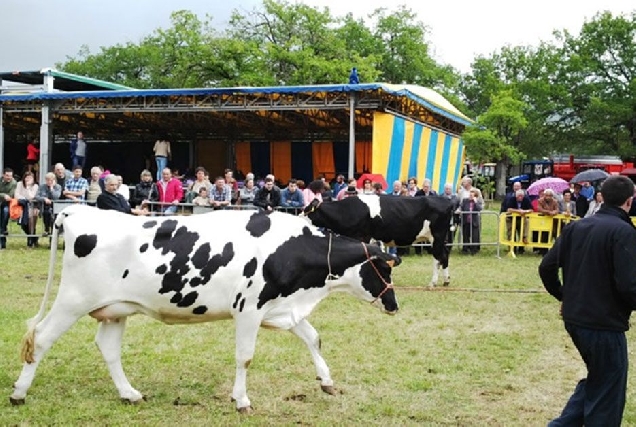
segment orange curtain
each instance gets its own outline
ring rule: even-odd
[[[270,156],[272,172],[276,178],[278,180],[285,185],[292,178],[291,167],[291,141],[274,141],[270,143]]]
[[[246,174],[252,171],[251,160],[250,142],[247,141],[235,142],[236,169]]]
[[[313,174],[315,179],[320,174],[324,174],[325,178],[329,180],[335,177],[335,165],[333,149],[333,143],[330,141],[314,141],[312,144],[312,152]]]
[[[357,174],[368,173],[372,172],[372,145],[371,141],[355,141],[355,149],[356,165],[355,169]]]

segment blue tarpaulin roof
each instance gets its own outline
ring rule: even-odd
[[[256,87],[212,88],[182,89],[119,90],[70,92],[41,92],[25,94],[12,94],[0,95],[0,103],[16,101],[42,101],[46,100],[133,97],[158,96],[218,95],[245,94],[278,94],[347,92],[382,91],[397,96],[404,96],[420,104],[431,111],[466,126],[473,124],[472,120],[455,108],[449,101],[432,89],[414,85],[397,85],[381,83],[351,84],[293,86]]]

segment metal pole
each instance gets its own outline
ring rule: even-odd
[[[42,186],[45,182],[45,174],[49,171],[50,155],[50,138],[51,134],[50,129],[51,118],[49,101],[46,101],[43,105],[41,113],[40,143],[39,177],[39,182]]]
[[[3,115],[3,109],[0,103],[0,171],[4,170],[4,152],[5,148],[4,139]]]
[[[52,149],[52,139],[53,135],[52,128],[52,112],[51,101],[45,101],[42,108],[41,115],[40,144],[39,177],[39,182],[42,186],[45,182],[45,175],[50,170],[50,166]],[[55,78],[51,75],[49,70],[43,72],[43,90],[48,93],[54,92],[54,82]]]
[[[355,93],[351,91],[350,95],[349,104],[350,116],[349,151],[348,174],[348,178],[353,178],[355,171],[355,140],[356,142],[355,133]]]

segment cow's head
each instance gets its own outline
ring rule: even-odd
[[[312,215],[318,209],[321,203],[321,201],[317,199],[315,199],[310,202],[300,214],[299,216],[307,218],[311,223]]]
[[[378,307],[387,314],[395,314],[398,309],[398,302],[393,287],[393,283],[391,275],[393,266],[399,265],[401,261],[399,257],[387,254],[381,251],[377,246],[362,244],[368,259],[362,263],[359,272],[359,276],[361,279],[361,298]]]

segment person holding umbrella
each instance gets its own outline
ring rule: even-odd
[[[589,181],[586,181],[581,183],[582,187],[580,193],[583,197],[585,197],[588,202],[591,202],[594,198],[595,192],[594,188]]]

